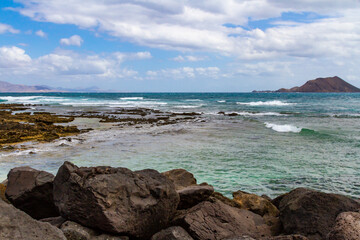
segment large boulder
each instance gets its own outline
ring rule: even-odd
[[[292,235],[284,235],[276,236],[266,237],[258,239],[259,240],[308,240],[308,238],[304,236],[296,234]],[[340,240],[339,238],[338,240]]]
[[[97,231],[96,230],[85,227],[77,223],[69,221],[65,221],[67,222],[63,223],[60,229],[62,230],[67,239],[68,240],[127,240],[130,239],[126,236],[119,236],[111,235]]]
[[[32,217],[36,219],[58,216],[59,214],[57,209],[54,204],[53,199],[53,182],[54,176],[48,172],[42,171],[37,170],[29,167],[18,167],[11,170],[8,174],[8,180],[7,187],[5,192],[6,196],[13,205],[18,208],[30,215]]]
[[[0,240],[40,240],[46,239],[57,240],[66,240],[64,234],[57,228],[53,226],[48,223],[45,223],[35,220],[25,213],[17,209],[10,204],[6,203],[0,199]]]
[[[66,222],[66,218],[65,220],[63,217],[59,216],[57,217],[53,217],[41,219],[38,221],[50,223],[51,225],[56,227],[59,228],[60,228],[63,223]]]
[[[65,162],[60,168],[54,180],[54,200],[56,205],[59,209],[62,216],[67,219],[74,221],[91,228],[95,228],[112,233],[125,235],[143,239],[147,239],[164,227],[166,227],[176,210],[179,201],[179,197],[172,182],[167,178],[154,170],[132,171],[126,168],[96,167],[87,168],[83,167],[80,168],[69,162]]]
[[[240,206],[240,208],[243,208],[251,211],[262,216],[266,215],[276,217],[279,215],[279,210],[268,200],[264,198],[257,195],[241,191],[238,191],[233,193],[233,200],[237,202]]]
[[[337,216],[335,224],[331,231],[327,236],[327,240],[340,240],[344,239],[349,240],[359,240],[360,238],[360,213],[358,212],[343,212]]]
[[[151,240],[193,240],[193,238],[181,227],[177,226],[173,226],[163,230],[157,233],[152,236]]]
[[[342,212],[351,211],[355,211],[360,208],[360,202],[344,196],[336,194],[329,194],[303,188],[298,188],[283,196],[279,204],[280,217],[283,227],[284,234],[300,234],[306,236],[311,240],[316,240],[325,239],[335,222],[336,216]]]
[[[182,227],[195,239],[200,240],[213,239],[211,240],[225,239],[245,235],[257,238],[265,236],[270,236],[270,229],[265,223],[262,217],[247,210],[235,208],[225,204],[220,201],[216,200],[214,202],[206,201],[200,203],[192,208],[185,210],[176,217],[173,223]]]
[[[195,179],[193,174],[189,172],[184,169],[175,169],[165,172],[162,173],[162,174],[171,180],[174,184],[176,188],[176,190],[193,185],[196,185],[197,183],[196,179]]]
[[[180,201],[178,207],[178,209],[185,209],[190,208],[203,201],[207,200],[211,195],[214,191],[214,188],[210,185],[205,184],[207,185],[194,185],[183,188],[177,191],[180,197]]]

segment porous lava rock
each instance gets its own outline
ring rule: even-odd
[[[203,201],[207,200],[211,195],[214,191],[214,188],[210,185],[205,184],[207,185],[192,185],[181,189],[177,191],[180,197],[180,201],[178,207],[178,209],[185,209],[190,208]]]
[[[152,236],[151,240],[193,240],[193,238],[181,227],[177,226],[173,226],[163,230],[157,233]]]
[[[176,211],[179,201],[179,197],[172,182],[167,178],[154,170],[131,171],[125,168],[115,168],[103,166],[99,167],[82,167],[80,168],[69,162],[65,162],[60,168],[54,180],[54,202],[59,209],[62,216],[67,219],[74,221],[91,228],[95,228],[112,233],[125,235],[141,239],[148,239],[155,233],[167,226]]]
[[[349,240],[359,240],[360,238],[360,213],[358,212],[343,212],[337,216],[336,221],[334,226],[330,232],[327,237],[327,240],[340,240],[344,239]]]
[[[162,174],[171,180],[174,184],[176,188],[176,190],[182,189],[182,188],[197,184],[197,180],[195,179],[193,174],[184,169],[175,169],[165,172],[162,173]]]
[[[8,181],[5,194],[8,200],[16,207],[25,212],[35,219],[40,219],[50,217],[58,216],[59,214],[57,209],[54,204],[53,199],[53,182],[54,176],[50,173],[44,171],[40,171],[29,167],[18,167],[10,170],[8,174]]]

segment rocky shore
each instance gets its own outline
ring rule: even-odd
[[[0,184],[0,239],[31,239],[105,240],[140,239],[163,240],[210,240],[214,239],[241,240],[351,240],[360,239],[360,201],[341,195],[325,193],[303,188],[295,189],[274,199],[241,191],[234,192],[232,200],[215,191],[213,187],[205,183],[198,184],[193,175],[182,168],[161,173],[150,169],[134,171],[124,168],[114,168],[106,166],[92,167],[79,167],[67,161],[59,169],[56,175],[26,167],[13,168],[8,174],[7,180]]]

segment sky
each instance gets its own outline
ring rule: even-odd
[[[307,81],[319,77],[338,76],[356,86],[360,87],[360,0],[145,0],[0,0],[0,80],[18,84],[71,88],[84,88],[95,86],[105,90],[131,92],[246,92],[254,90],[273,90],[301,85]]]

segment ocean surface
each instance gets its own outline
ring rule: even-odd
[[[27,143],[21,144],[29,149],[7,152],[0,152],[0,180],[5,179],[10,168],[26,165],[56,174],[57,169],[66,160],[81,166],[109,165],[116,167],[125,167],[135,170],[150,168],[162,171],[178,168],[184,168],[193,173],[199,182],[206,182],[214,186],[216,190],[230,196],[233,191],[241,190],[273,197],[297,187],[307,187],[324,191],[344,194],[360,198],[360,94],[346,93],[48,93],[20,94],[0,93],[0,103],[13,103],[36,104],[30,111],[44,110],[60,114],[76,111],[95,111],[104,112],[126,107],[140,107],[172,112],[200,112],[203,120],[164,126],[120,127],[115,123],[99,123],[99,119],[78,118],[72,123],[82,128],[91,127],[95,130],[66,139],[60,139],[50,143]],[[225,116],[218,112],[237,113],[237,116]]]

